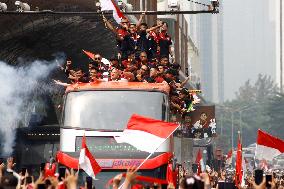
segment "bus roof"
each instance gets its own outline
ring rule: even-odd
[[[97,81],[99,82],[85,83],[79,83],[73,84],[67,87],[66,92],[66,93],[74,91],[94,90],[132,90],[151,91],[159,91],[164,93],[169,94],[170,90],[170,86],[166,83],[151,83],[137,82],[133,82],[113,81],[107,81],[109,82],[103,81]]]

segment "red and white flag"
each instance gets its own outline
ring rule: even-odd
[[[236,168],[235,179],[235,184],[238,188],[242,183],[243,177],[243,162],[242,164],[243,159],[242,150],[242,146],[241,141],[239,136],[238,143],[237,151],[236,162],[236,166],[235,170]]]
[[[79,167],[85,171],[88,175],[94,179],[95,179],[95,175],[99,173],[101,170],[101,168],[95,159],[90,152],[86,144],[86,139],[85,134],[82,139],[82,147],[80,152],[79,163]]]
[[[125,17],[119,8],[114,0],[100,0],[101,7],[101,11],[113,11],[113,16],[117,23],[119,24],[121,23],[121,19]]]
[[[260,130],[258,130],[257,144],[256,149],[255,155],[256,159],[263,160],[261,159],[267,160],[271,160],[275,157],[283,153],[284,153],[284,141],[278,138],[271,135]]]
[[[94,61],[95,59],[95,54],[91,52],[84,50],[82,50],[86,55]]]
[[[196,157],[195,163],[196,163],[198,167],[197,171],[197,175],[200,175],[203,171],[204,173],[205,168],[204,164],[201,150],[199,148],[199,150]]]
[[[228,165],[232,164],[232,160],[233,150],[231,149],[228,153],[226,159],[226,164]]]
[[[179,125],[175,123],[170,123],[145,117],[135,114],[134,115],[133,114],[128,122],[127,127],[123,132],[121,136],[115,138],[118,143],[127,143],[135,147],[139,150],[144,151],[151,153],[155,152],[159,147],[168,137],[172,135],[175,130],[179,127]]]

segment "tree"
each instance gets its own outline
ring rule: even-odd
[[[276,104],[280,101],[276,97],[278,93],[278,87],[270,77],[265,75],[259,74],[257,79],[255,83],[253,83],[249,80],[245,82],[243,86],[241,86],[236,94],[236,98],[221,105],[222,107],[218,106],[222,111],[218,114],[216,114],[217,120],[223,119],[223,123],[224,127],[223,132],[227,137],[231,137],[232,114],[233,114],[234,138],[234,144],[236,144],[237,138],[237,130],[241,130],[242,126],[242,134],[243,142],[244,146],[248,145],[256,141],[256,133],[259,128],[267,131],[281,127],[279,123],[284,122],[284,118],[282,118],[281,114],[284,115],[284,96],[282,96],[283,104],[281,108]]]
[[[270,99],[270,102],[268,107],[266,111],[270,118],[266,123],[268,126],[268,132],[272,133],[271,134],[276,136],[279,137],[284,140],[284,126],[283,128],[284,120],[284,94],[278,93],[274,96],[274,97]]]

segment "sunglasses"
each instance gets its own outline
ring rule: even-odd
[[[94,60],[101,60],[101,58],[95,57]]]

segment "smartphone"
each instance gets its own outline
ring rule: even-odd
[[[29,176],[27,177],[26,178],[26,184],[31,184],[32,182],[32,178],[33,177]]]
[[[257,169],[256,171],[255,169],[255,182],[257,185],[261,184],[261,183],[263,179],[263,170],[261,170]]]
[[[87,176],[86,179],[87,189],[92,189],[92,177]]]
[[[45,170],[45,164],[47,163],[41,163],[40,168],[40,170],[41,172]]]
[[[0,158],[0,166],[3,162],[4,164],[4,158]]]
[[[37,189],[46,189],[45,186],[45,184],[38,184],[37,187]]]
[[[25,176],[27,169],[28,168],[24,167],[21,169],[21,172],[22,176]]]
[[[271,184],[268,182],[272,182],[272,175],[266,175],[266,187],[269,189],[271,188]]]
[[[66,178],[65,177],[66,168],[64,167],[59,167],[59,181],[62,181],[62,178]]]

